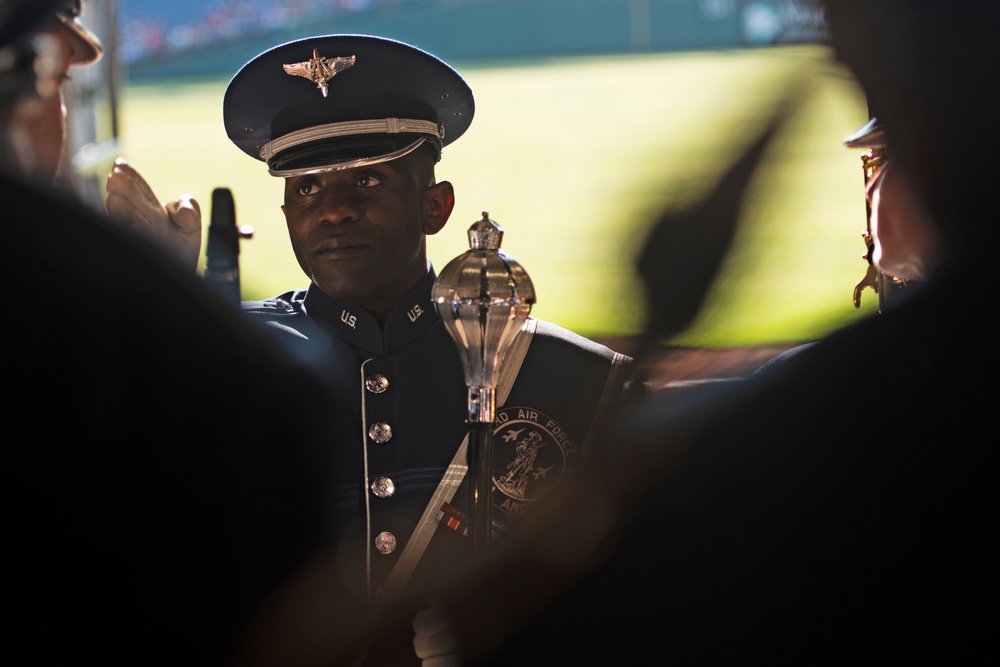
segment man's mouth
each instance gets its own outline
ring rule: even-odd
[[[366,241],[360,239],[343,237],[326,240],[316,246],[314,252],[315,256],[325,259],[335,259],[355,256],[368,250],[370,246]]]

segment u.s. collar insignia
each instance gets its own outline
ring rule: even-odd
[[[497,425],[494,431],[493,501],[494,517],[504,524],[531,504],[550,493],[566,475],[575,458],[575,446],[564,428],[540,411],[525,407],[505,407],[497,411]]]
[[[312,59],[302,62],[283,65],[284,71],[290,75],[306,78],[315,82],[325,98],[328,93],[328,82],[338,73],[354,65],[356,60],[356,55],[340,57],[326,58],[319,55],[318,50],[314,49]]]

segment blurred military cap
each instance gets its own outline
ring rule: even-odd
[[[80,20],[82,13],[82,0],[63,0],[57,9],[56,14],[61,23],[66,27],[70,36],[73,49],[70,64],[75,67],[94,63],[102,57],[103,48],[98,37],[82,24]]]
[[[856,131],[844,138],[844,145],[849,148],[870,148],[884,146],[886,143],[884,130],[876,117],[873,117]]]
[[[242,151],[266,163],[272,175],[281,177],[350,168],[395,159],[412,151],[427,141],[434,145],[440,158],[440,149],[462,135],[470,125],[475,110],[472,90],[455,70],[435,56],[403,42],[370,35],[330,35],[312,37],[280,45],[255,57],[236,73],[226,91],[222,108],[227,135]]]

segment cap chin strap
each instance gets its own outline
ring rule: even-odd
[[[281,152],[299,145],[340,137],[373,134],[424,134],[444,140],[444,125],[430,121],[413,119],[387,118],[331,123],[304,128],[284,135],[265,144],[261,149],[259,155],[266,163]],[[415,150],[425,139],[421,139],[398,151],[381,156],[361,158],[354,160],[291,170],[282,170],[268,169],[272,175],[282,177],[342,169],[395,159]]]
[[[323,165],[306,167],[295,169],[280,170],[269,168],[270,175],[284,178],[319,173],[343,170],[390,161],[404,156],[412,152],[429,139],[422,137],[401,149],[386,154],[370,157],[366,157]]]

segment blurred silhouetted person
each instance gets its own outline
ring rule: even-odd
[[[892,173],[908,185],[937,236],[934,262],[924,268],[921,285],[893,308],[835,332],[759,378],[668,396],[653,394],[626,408],[604,431],[603,445],[574,486],[529,518],[447,598],[452,637],[471,664],[629,664],[720,661],[977,660],[996,651],[988,610],[995,596],[995,501],[992,379],[996,376],[998,329],[998,190],[991,181],[1000,147],[1000,128],[995,121],[1000,83],[1000,5],[972,0],[829,0],[825,5],[838,56],[850,66],[876,109],[893,150]]]
[[[332,526],[328,505],[329,435],[337,426],[335,409],[324,384],[287,357],[237,310],[208,290],[191,271],[146,238],[95,215],[52,184],[52,171],[38,172],[9,143],[13,125],[56,108],[70,42],[59,39],[80,3],[39,0],[3,4],[0,13],[0,114],[5,140],[0,173],[3,210],[2,277],[7,293],[4,413],[8,421],[7,548],[10,651],[25,663],[58,664],[89,658],[112,664],[219,663],[233,652],[246,625],[277,586],[327,544]]]

